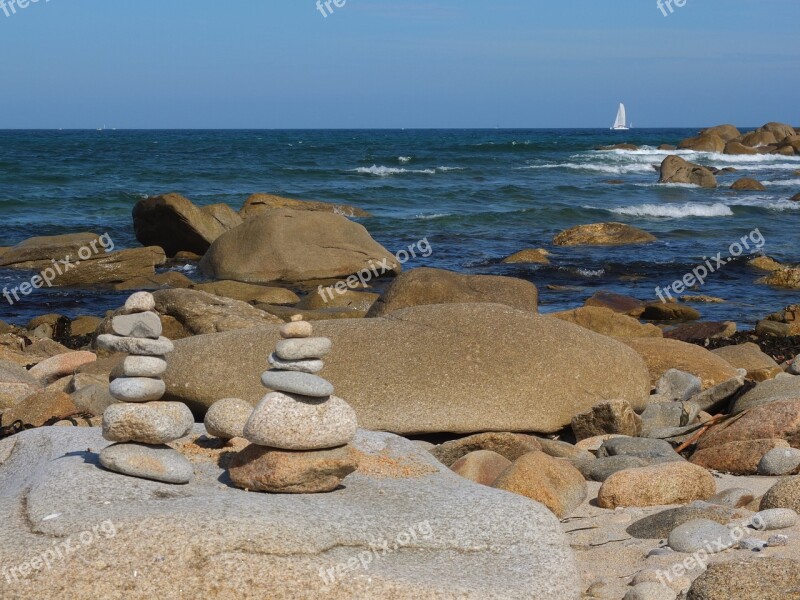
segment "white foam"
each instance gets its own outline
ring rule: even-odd
[[[436,170],[441,172],[456,171],[465,170],[465,168],[463,167],[455,167],[441,166],[436,169]]]
[[[722,203],[708,204],[694,203],[690,202],[681,204],[647,204],[610,209],[610,212],[621,215],[645,217],[672,218],[676,219],[690,217],[708,217],[731,216],[734,214],[730,207]]]
[[[452,215],[449,213],[437,213],[435,214],[425,215],[421,214],[415,215],[414,219],[425,220],[430,220],[442,218],[447,217]]]
[[[370,167],[359,167],[350,171],[362,174],[367,174],[382,177],[386,177],[394,175],[410,173],[419,174],[428,174],[432,175],[437,173],[435,169],[425,169],[417,170],[382,166],[374,165]]]
[[[617,165],[586,162],[588,163],[561,163],[537,165],[530,165],[523,167],[518,167],[519,170],[532,169],[563,169],[580,170],[613,174],[638,173],[644,172],[657,173],[653,167],[649,164],[638,163]]]
[[[412,157],[406,156],[399,156],[398,158],[399,162],[403,163],[407,163],[411,161],[412,159]]]
[[[789,179],[785,180],[778,180],[766,181],[760,182],[766,186],[787,186],[800,187],[800,179]]]

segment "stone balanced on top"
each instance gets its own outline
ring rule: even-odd
[[[331,339],[313,336],[313,326],[297,314],[291,322],[283,325],[280,331],[282,339],[268,360],[272,368],[262,374],[262,384],[275,392],[268,393],[255,408],[244,428],[244,436],[251,444],[232,458],[230,465],[230,476],[235,485],[248,490],[281,493],[315,493],[332,491],[358,466],[356,454],[349,444],[356,434],[357,422],[355,411],[344,400],[333,395],[334,389],[330,382],[317,375],[324,367],[322,359],[332,349]]]
[[[111,351],[129,353],[118,370],[119,377],[113,380],[109,387],[110,394],[120,402],[110,406],[103,412],[103,438],[116,443],[100,451],[100,463],[109,470],[126,475],[175,484],[187,484],[193,476],[193,466],[181,453],[165,445],[187,435],[194,425],[194,418],[187,405],[177,402],[159,402],[166,389],[161,376],[167,369],[165,355],[174,349],[173,343],[162,335],[162,326],[158,315],[154,312],[155,302],[151,293],[139,292],[131,296],[125,303],[124,313],[113,317],[111,324],[113,333],[98,336],[97,342],[100,347]]]

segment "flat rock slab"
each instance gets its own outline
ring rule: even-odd
[[[189,482],[193,474],[192,464],[182,454],[167,446],[132,443],[119,443],[105,448],[99,454],[100,462],[104,467],[116,473],[131,477],[148,479],[171,484],[185,484]]]
[[[263,373],[261,379],[264,386],[270,389],[277,391],[319,398],[323,398],[331,396],[334,392],[334,388],[332,384],[321,377],[312,374],[294,371],[284,371],[270,370]]]
[[[92,532],[92,543],[81,545],[80,551],[9,584],[0,578],[1,597],[17,600],[51,598],[86,600],[104,597],[150,598],[209,597],[210,589],[217,598],[346,599],[350,598],[511,600],[518,599],[578,600],[581,588],[575,560],[555,517],[541,505],[525,498],[471,483],[451,472],[408,441],[392,435],[360,431],[353,446],[361,453],[359,470],[346,479],[343,488],[332,493],[300,496],[250,493],[234,488],[216,461],[230,451],[202,442],[186,441],[182,451],[192,461],[196,477],[183,487],[121,476],[97,467],[97,453],[107,445],[97,429],[47,428],[19,433],[10,455],[0,467],[0,511],[5,533],[0,539],[0,566],[20,565],[70,537],[76,544],[82,532]]]

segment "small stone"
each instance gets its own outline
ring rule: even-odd
[[[227,440],[237,437],[244,437],[244,428],[253,411],[252,405],[242,399],[234,398],[226,398],[215,402],[208,410],[204,419],[204,425],[209,435]]]
[[[124,307],[124,311],[129,314],[146,312],[154,310],[156,305],[154,296],[148,292],[138,292],[131,295],[126,301]]]
[[[675,551],[668,547],[661,547],[659,548],[655,548],[649,551],[646,556],[647,558],[651,557],[660,556],[667,556],[671,555],[675,553]]]
[[[642,434],[642,419],[634,411],[630,404],[624,400],[611,400],[597,405],[588,411],[577,415],[573,417],[571,425],[577,441],[605,434],[618,434],[636,437]]]
[[[788,368],[788,372],[793,375],[800,375],[800,354],[791,363]]]
[[[275,353],[278,358],[285,360],[296,360],[319,359],[327,355],[331,351],[332,343],[330,339],[322,337],[314,338],[292,339],[283,340],[277,343]]]
[[[658,439],[637,438],[627,437],[607,439],[602,445],[597,452],[597,457],[610,456],[635,456],[643,458],[670,458],[679,460],[683,460],[681,456],[675,451],[670,443],[664,440]]]
[[[767,546],[767,542],[758,539],[750,538],[739,540],[738,548],[742,550],[753,551],[759,551]]]
[[[788,545],[788,536],[781,534],[777,534],[769,537],[767,541],[767,546],[772,547],[780,547]]]
[[[149,311],[139,313],[124,315],[120,315],[113,317],[111,326],[114,334],[121,336],[139,338],[158,339],[162,333],[162,325],[159,316],[153,312]]]
[[[646,467],[623,470],[611,475],[602,485],[598,493],[597,502],[601,508],[615,508],[621,506],[653,506],[688,503],[694,500],[706,500],[716,493],[716,483],[712,475],[704,469],[686,462],[677,462],[671,461]]]
[[[645,582],[636,585],[629,590],[622,600],[675,600],[677,596],[676,592],[670,588],[660,583],[654,582]]]
[[[499,454],[488,450],[480,450],[470,453],[459,459],[451,466],[451,470],[461,476],[482,485],[491,486],[505,469],[511,466],[512,462]]]
[[[772,476],[780,476],[794,473],[800,466],[800,450],[795,448],[774,448],[765,454],[760,460],[757,471],[759,475]]]
[[[656,385],[656,393],[668,397],[672,400],[679,401],[687,401],[702,390],[702,380],[693,374],[675,369],[670,369],[660,378]]]
[[[606,440],[621,437],[627,437],[617,434],[605,434],[587,438],[576,442],[575,447],[584,450],[594,453],[599,449]]]
[[[97,337],[97,343],[100,348],[111,351],[143,356],[161,356],[173,351],[174,347],[173,343],[167,338],[161,337],[156,340],[152,339],[123,337],[111,334],[103,334]]]
[[[725,526],[713,521],[705,519],[696,519],[678,526],[669,534],[668,545],[677,552],[692,553],[704,549],[711,555],[733,546],[736,542],[733,538],[732,531]]]
[[[162,357],[150,356],[129,356],[124,359],[121,368],[121,373],[124,378],[135,378],[139,377],[156,378],[165,373],[167,369],[167,362]]]
[[[285,450],[317,450],[343,446],[352,440],[355,435],[357,427],[357,418],[354,410],[343,400],[335,396],[322,400],[277,392],[273,392],[265,396],[252,412],[244,428],[244,437],[253,444]]]
[[[230,462],[229,471],[232,482],[238,487],[252,491],[307,494],[329,492],[335,490],[346,476],[355,471],[358,466],[357,455],[350,446],[314,452],[291,452],[252,444],[233,456]]]
[[[190,432],[194,424],[194,418],[190,410],[185,404],[177,402],[153,402],[144,404],[136,404],[122,403],[109,406],[103,414],[103,437],[109,441],[118,442],[133,442],[149,444],[163,444],[182,438]]]
[[[741,508],[746,506],[754,500],[755,496],[751,490],[743,488],[730,488],[720,492],[708,500],[709,503],[733,508]]]
[[[334,388],[332,384],[326,380],[316,375],[300,372],[270,370],[263,373],[261,379],[263,385],[269,389],[282,392],[316,398],[325,398],[334,394]]]
[[[109,446],[102,450],[99,455],[100,463],[106,468],[120,474],[172,484],[187,484],[193,477],[193,468],[191,464],[181,453],[167,446],[152,446],[130,443],[122,443]]]
[[[163,396],[166,390],[165,383],[160,379],[140,377],[127,377],[116,379],[109,384],[109,393],[116,399],[122,402],[148,402],[158,400]]]
[[[727,524],[733,520],[744,516],[744,512],[706,502],[698,501],[684,506],[666,509],[654,514],[641,518],[629,526],[625,531],[630,535],[639,539],[664,539],[668,537],[671,531],[680,525],[693,520],[702,519],[711,520],[723,525]]]
[[[759,530],[764,531],[789,528],[797,524],[798,520],[798,515],[794,510],[787,508],[775,508],[761,511],[752,516],[752,523],[755,528]]]
[[[601,457],[585,465],[585,468],[580,469],[588,479],[599,482],[603,482],[612,475],[620,471],[627,469],[649,466],[649,459],[630,456],[614,456],[610,457]]]
[[[310,338],[313,334],[313,328],[312,324],[306,321],[294,321],[284,324],[280,329],[280,334],[283,339],[297,339]]]
[[[268,361],[271,367],[277,370],[288,371],[294,371],[313,374],[320,372],[324,368],[324,364],[322,360],[292,360],[288,361],[280,359],[274,353],[269,356]]]
[[[297,314],[292,316],[291,315],[290,322],[299,322],[303,320],[303,315],[301,314]]]

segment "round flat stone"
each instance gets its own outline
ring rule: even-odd
[[[313,328],[312,324],[306,321],[295,321],[284,324],[280,329],[280,334],[283,339],[291,339],[310,338],[313,334]]]
[[[276,346],[275,353],[278,358],[285,360],[296,360],[319,359],[323,357],[329,353],[333,344],[330,339],[322,337],[312,337],[314,338],[291,339],[287,339],[279,341]]]
[[[153,402],[142,404],[119,403],[111,405],[104,411],[102,424],[103,438],[115,442],[135,442],[149,444],[163,444],[182,438],[190,432],[194,424],[194,418],[187,405],[177,402]]]
[[[191,463],[179,452],[166,446],[150,446],[139,444],[123,443],[109,446],[102,450],[99,455],[101,465],[111,471],[125,475],[173,484],[187,484],[192,478],[194,473]]]
[[[793,509],[787,508],[775,508],[761,511],[752,516],[751,521],[754,528],[764,531],[789,528],[797,524],[798,520],[798,515]]]
[[[342,399],[335,396],[325,400],[318,400],[276,392],[265,396],[254,410],[244,428],[244,437],[253,444],[287,450],[317,450],[337,447],[349,443],[355,435],[357,427],[357,418],[354,410]]]
[[[316,375],[301,372],[269,370],[263,373],[261,379],[264,386],[272,390],[312,397],[317,398],[325,398],[332,395],[334,391],[333,385],[326,380]]]
[[[160,379],[141,377],[124,377],[116,379],[109,384],[109,391],[111,396],[120,401],[125,402],[148,402],[158,400],[163,396],[166,390],[166,384]]]
[[[138,313],[142,312],[153,311],[156,305],[154,296],[149,292],[138,292],[131,295],[126,301],[124,307],[124,311],[127,313]]]
[[[114,334],[121,336],[140,338],[157,339],[161,336],[162,330],[162,324],[160,318],[155,312],[144,312],[125,315],[120,315],[113,317],[111,326]]]
[[[167,366],[167,362],[162,357],[150,356],[127,356],[122,364],[122,375],[126,378],[134,378],[138,377],[155,378],[160,376],[166,372]]]
[[[313,374],[320,372],[324,367],[323,361],[318,359],[300,360],[282,360],[273,353],[269,356],[268,361],[270,365],[275,369],[285,371],[294,371]]]
[[[710,555],[729,548],[738,543],[732,532],[728,527],[707,519],[696,519],[685,523],[673,529],[668,538],[668,544],[673,550],[686,553],[694,553],[704,548]]]
[[[174,345],[168,338],[162,337],[155,339],[124,337],[111,334],[103,334],[97,337],[97,343],[99,347],[109,351],[126,353],[134,355],[147,356],[161,356],[174,350]]]
[[[226,440],[244,436],[244,427],[253,411],[253,406],[244,400],[236,398],[226,398],[215,402],[208,410],[204,419],[204,425],[209,435]]]

